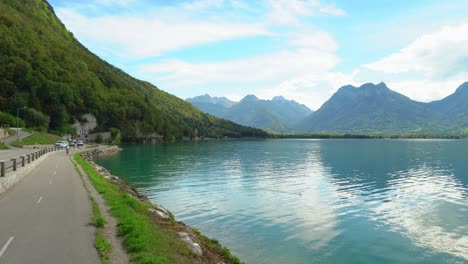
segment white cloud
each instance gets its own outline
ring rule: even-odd
[[[468,79],[468,23],[463,23],[456,26],[446,26],[439,30],[432,33],[423,35],[419,37],[407,46],[399,51],[370,64],[364,65],[364,68],[372,70],[367,75],[383,75],[390,88],[408,96],[413,99],[426,102],[440,99],[454,92],[457,87]]]
[[[202,90],[194,87],[212,87],[216,83],[225,94],[230,94],[236,98],[253,93],[263,96],[283,95],[317,109],[337,87],[333,87],[338,74],[331,71],[341,61],[337,54],[338,45],[330,33],[315,28],[307,21],[307,28],[302,23],[303,18],[325,15],[342,15],[346,13],[332,4],[324,4],[317,0],[264,0],[256,2],[241,0],[194,0],[173,5],[144,10],[130,10],[115,14],[93,12],[92,16],[76,6],[58,8],[57,13],[71,31],[86,44],[95,47],[107,57],[119,57],[121,62],[152,58],[153,62],[135,66],[137,77],[152,81],[163,89],[183,97],[201,94],[183,94],[182,90]],[[217,62],[199,61],[195,62],[182,59],[159,59],[158,56],[198,45],[258,36],[268,36],[272,42],[281,42],[275,50],[265,54],[245,57],[239,52],[239,59],[226,60],[221,56]],[[124,5],[136,0],[95,0],[97,5],[116,3]],[[224,87],[233,83],[239,84],[237,90],[228,92]],[[205,89],[203,92],[216,93]]]
[[[151,81],[161,84],[171,91],[178,91],[199,85],[209,85],[220,84],[219,90],[227,90],[222,84],[238,84],[236,90],[229,92],[232,98],[239,98],[245,95],[254,93],[261,98],[268,99],[277,95],[282,95],[295,100],[316,109],[341,85],[349,84],[352,80],[352,76],[332,72],[333,68],[340,62],[340,58],[335,53],[338,46],[332,37],[324,32],[313,32],[308,34],[312,38],[293,38],[291,43],[297,45],[289,49],[264,55],[235,60],[206,63],[195,63],[178,60],[169,60],[141,65],[138,76],[152,76]],[[274,83],[267,87],[263,83]],[[212,95],[217,91],[211,91]]]
[[[287,24],[300,24],[301,18],[306,17],[321,15],[344,15],[345,11],[336,7],[335,5],[323,5],[320,1],[316,0],[268,0],[269,5],[271,10],[269,16],[268,16],[270,20],[278,23]]]
[[[343,9],[337,8],[335,4],[328,4],[330,5],[326,5],[320,8],[320,12],[326,14],[332,15],[339,16],[345,15],[346,13]]]
[[[282,95],[287,98],[305,104],[313,110],[317,110],[321,105],[331,97],[338,87],[350,84],[353,85],[357,85],[354,79],[356,72],[349,74],[345,74],[337,72],[329,72],[321,74],[316,74],[312,73],[304,76],[299,76],[289,80],[282,82],[278,85],[269,89],[262,89],[257,92],[260,98],[268,99],[278,95]]]
[[[401,73],[414,71],[424,73],[427,77],[436,78],[445,78],[452,75],[468,71],[468,22],[457,26],[445,26],[442,30],[421,36],[409,45],[401,50],[376,62],[364,66],[370,69],[387,73]]]
[[[232,39],[271,34],[262,24],[238,23],[229,23],[226,21],[213,22],[207,21],[175,21],[159,19],[156,15],[151,17],[114,16],[88,17],[80,14],[70,9],[58,9],[59,16],[65,23],[70,30],[82,38],[94,43],[110,45],[115,45],[121,48],[120,52],[120,56],[129,58],[133,57],[144,58],[158,56],[166,52],[185,48],[197,45]]]
[[[230,61],[206,63],[194,63],[178,60],[166,60],[161,62],[143,65],[141,67],[141,74],[145,75],[158,74],[170,74],[160,79],[165,81],[170,80],[176,83],[190,83],[194,84],[208,82],[220,81],[233,82],[241,80],[244,81],[268,81],[283,80],[285,78],[299,74],[312,73],[323,73],[328,71],[339,62],[339,58],[333,53],[310,49],[300,49],[292,51],[287,50],[265,55]]]
[[[446,80],[429,80],[425,79],[419,80],[400,80],[388,81],[387,84],[389,88],[405,95],[411,98],[411,99],[423,102],[428,102],[442,99],[447,96],[453,93],[460,85],[468,80],[468,75],[463,76],[465,77],[460,76]]]
[[[194,1],[193,1],[185,3],[182,4],[182,8],[185,8],[191,10],[198,10],[210,8],[214,7],[215,8],[219,8],[223,6],[224,2],[224,0],[196,0]]]

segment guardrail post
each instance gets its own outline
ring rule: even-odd
[[[30,154],[27,154],[27,163],[29,164],[31,160]]]
[[[35,159],[39,158],[38,157],[38,152],[35,152],[34,155],[35,155]]]
[[[22,167],[26,166],[25,165],[25,157],[23,154],[21,157]]]
[[[16,158],[12,158],[11,160],[13,163],[13,171],[16,171],[17,169],[17,162]]]
[[[3,161],[0,161],[0,177],[4,177],[5,175],[5,161],[1,160]]]

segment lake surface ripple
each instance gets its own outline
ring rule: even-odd
[[[199,229],[208,236],[216,238],[247,263],[468,263],[468,140],[215,140],[200,142],[187,142],[163,145],[123,145],[124,151],[116,155],[102,158],[96,161],[136,187],[153,201],[167,208],[180,220]]]

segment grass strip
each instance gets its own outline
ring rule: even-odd
[[[96,189],[103,197],[110,209],[110,213],[118,220],[118,232],[122,239],[124,247],[135,264],[185,263],[192,263],[186,262],[184,256],[190,255],[190,251],[177,236],[176,231],[172,230],[162,230],[155,228],[152,218],[148,214],[148,209],[152,206],[149,204],[142,203],[120,190],[119,186],[105,179],[95,171],[92,165],[81,158],[80,154],[75,154],[74,159],[83,169]]]
[[[103,264],[111,264],[110,260],[109,262],[108,254],[111,252],[112,248],[111,244],[108,242],[100,229],[97,229],[95,235],[95,242],[94,244],[102,263]]]
[[[148,213],[153,206],[150,202],[142,202],[130,196],[125,191],[121,190],[120,186],[106,179],[99,174],[90,163],[83,159],[79,153],[74,155],[74,159],[83,169],[96,189],[103,197],[110,209],[110,213],[118,220],[118,234],[122,239],[124,247],[130,257],[132,262],[136,264],[187,263],[213,263],[209,260],[203,260],[199,257],[193,255],[177,234],[179,224],[176,222],[171,213],[171,222],[167,223],[157,223]],[[203,244],[203,245],[222,258],[224,263],[229,264],[241,264],[242,262],[236,257],[232,255],[228,248],[221,245],[217,240],[211,239],[202,235],[197,229],[191,228]]]
[[[112,250],[112,246],[106,239],[102,231],[102,230],[107,222],[99,209],[98,205],[94,198],[92,197],[88,188],[83,179],[83,176],[76,163],[73,162],[75,169],[83,181],[83,185],[88,193],[92,206],[92,213],[91,224],[96,227],[94,245],[96,249],[101,260],[101,264],[111,264],[108,255]]]
[[[9,149],[8,147],[1,142],[0,143],[0,150],[4,150]]]
[[[25,145],[45,145],[54,144],[55,142],[63,140],[61,137],[56,135],[43,132],[35,132],[34,134],[29,137],[25,138],[20,141],[13,141],[12,145],[17,147],[21,147]]]

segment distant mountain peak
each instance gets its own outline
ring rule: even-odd
[[[242,102],[250,102],[254,101],[255,102],[260,100],[259,98],[254,95],[248,95],[244,97],[241,101]]]
[[[272,101],[289,101],[287,99],[282,96],[276,96],[272,98]]]
[[[456,90],[456,93],[459,93],[464,92],[462,93],[468,92],[468,82],[464,82],[463,84],[459,86]]]
[[[383,82],[381,82],[377,84],[369,83],[364,84],[359,87],[361,89],[384,89],[389,90],[389,89],[385,83]]]
[[[236,103],[237,102],[234,102],[225,97],[213,97],[208,94],[204,94],[206,95],[202,95],[191,98],[187,98],[186,101],[192,103],[206,103],[217,104],[221,105],[225,107],[230,107]]]

